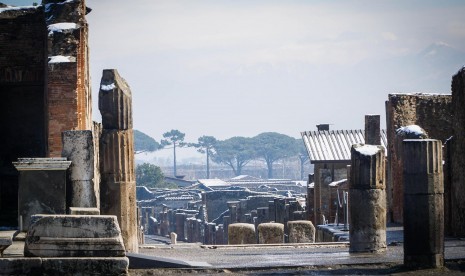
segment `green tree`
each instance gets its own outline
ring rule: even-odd
[[[268,172],[268,179],[273,178],[273,163],[281,159],[294,156],[297,154],[298,150],[296,146],[295,139],[286,135],[273,132],[266,132],[258,135],[253,138],[257,155],[257,157],[263,158],[267,164]]]
[[[174,166],[173,173],[174,171],[174,177],[178,176],[177,175],[176,162],[176,147],[183,147],[187,145],[184,141],[185,134],[181,132],[178,130],[171,130],[171,131],[164,133],[163,136],[165,139],[161,140],[161,143],[162,147],[169,146],[167,145],[171,145],[173,146]]]
[[[149,163],[142,163],[144,164],[137,165],[136,168],[136,184],[139,186],[144,186],[153,188],[158,187],[163,184],[164,180],[164,175],[160,168],[160,167],[154,165]]]
[[[231,167],[233,171],[236,176],[241,175],[243,167],[248,163],[255,158],[255,152],[253,148],[252,138],[238,137],[233,137],[226,140],[217,142],[214,148],[215,152],[212,156],[212,160],[217,163],[225,164]]]
[[[150,152],[160,149],[161,145],[157,142],[153,138],[142,132],[137,130],[134,130],[134,139],[135,153]]]
[[[294,141],[296,142],[296,146],[298,150],[298,154],[300,169],[300,179],[303,180],[304,178],[304,174],[303,176],[304,170],[304,165],[308,163],[309,163],[309,156],[306,148],[302,139],[300,138],[298,138]]]
[[[198,138],[198,143],[192,143],[188,145],[197,148],[198,152],[206,154],[207,174],[207,179],[211,178],[210,177],[210,164],[209,166],[210,157],[214,152],[215,145],[217,144],[217,139],[212,136],[203,136]]]

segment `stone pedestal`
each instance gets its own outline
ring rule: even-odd
[[[12,162],[19,172],[18,209],[20,231],[24,231],[29,229],[30,221],[31,216],[35,214],[66,214],[66,171],[71,163],[64,158],[21,158],[16,162]]]
[[[349,192],[350,202],[349,206],[350,212],[350,252],[382,252],[386,250],[386,205],[385,182],[385,159],[384,148],[380,146],[356,144],[352,146],[351,153],[351,169],[350,188]]]
[[[259,243],[262,244],[279,244],[284,243],[284,224],[278,223],[263,223],[258,225]]]
[[[315,241],[315,228],[312,223],[311,221],[303,220],[297,220],[295,221],[289,221],[288,223],[289,235],[289,243],[314,243]]]
[[[403,144],[404,151],[403,155],[404,161],[404,265],[411,267],[442,267],[444,264],[444,222],[443,195],[444,191],[442,165],[442,144],[440,140],[426,139],[422,140],[412,139],[406,139]]]
[[[176,222],[176,226],[177,240],[180,241],[184,241],[185,239],[185,224],[186,214],[184,213],[176,213],[175,216]]]
[[[256,244],[255,227],[253,224],[240,223],[236,223],[234,224],[230,224],[228,228],[228,244]]]
[[[65,215],[36,215],[32,217],[30,228],[25,239],[24,255],[28,257],[125,257],[125,251],[120,229],[115,216]]]

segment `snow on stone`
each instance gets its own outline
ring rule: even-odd
[[[0,8],[0,13],[7,11],[17,10],[34,9],[35,9],[39,6],[17,6],[19,7],[13,6],[8,6],[5,8]]]
[[[53,32],[62,32],[67,30],[71,30],[79,28],[79,27],[80,26],[75,23],[54,23],[56,24],[52,24],[48,25],[49,35],[53,34]]]
[[[361,154],[366,156],[370,156],[374,155],[380,151],[380,149],[378,146],[374,145],[365,145],[361,146],[354,149]]]
[[[423,130],[420,126],[416,125],[410,125],[408,126],[401,127],[395,131],[397,132],[395,133],[415,134],[413,135],[420,136],[425,134]]]
[[[76,58],[72,56],[64,56],[58,55],[60,56],[52,56],[48,58],[50,59],[48,63],[59,63],[72,62],[76,62]]]
[[[101,90],[108,91],[115,89],[116,87],[114,83],[112,83],[108,85],[103,85],[102,83],[101,87]]]
[[[45,4],[45,12],[49,12],[52,5],[62,5],[66,3],[71,3],[75,1],[76,0],[68,0],[64,2],[53,3]]]

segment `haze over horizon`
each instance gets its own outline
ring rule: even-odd
[[[312,130],[320,123],[330,123],[332,129],[363,129],[364,114],[380,114],[383,127],[385,123],[384,103],[389,93],[450,93],[451,78],[465,63],[465,2],[458,0],[436,1],[376,1],[360,0],[338,1],[212,0],[139,0],[133,1],[111,0],[87,0],[86,4],[93,10],[87,16],[90,32],[90,64],[92,80],[94,119],[100,120],[97,104],[102,69],[116,68],[127,81],[133,93],[134,127],[160,141],[163,133],[175,128],[186,133],[186,141],[195,142],[199,136],[210,135],[222,140],[236,136],[251,137],[263,132],[277,132],[298,138],[301,131]],[[36,1],[0,1],[14,5],[29,5]],[[195,151],[179,149],[179,159]]]

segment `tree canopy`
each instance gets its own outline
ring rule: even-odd
[[[144,164],[137,165],[136,168],[136,184],[139,186],[144,186],[152,188],[154,188],[158,187],[162,185],[164,181],[164,175],[160,168],[160,167],[154,165],[149,163],[142,163]]]
[[[212,158],[213,162],[225,164],[231,167],[233,171],[236,176],[240,175],[244,166],[256,157],[256,153],[254,149],[253,142],[252,138],[240,137],[233,137],[223,141],[218,141],[215,146],[215,153]]]
[[[257,157],[264,159],[267,165],[268,171],[268,178],[273,178],[273,163],[279,160],[287,157],[291,157],[296,155],[298,151],[294,138],[286,135],[273,132],[266,132],[260,134],[253,138]]]
[[[134,145],[136,153],[146,152],[150,152],[158,150],[161,146],[156,140],[144,133],[138,130],[134,130]]]

